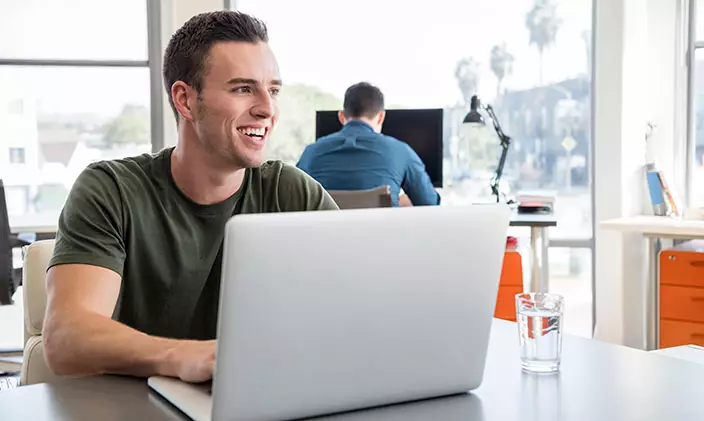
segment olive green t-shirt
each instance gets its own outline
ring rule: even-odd
[[[338,209],[336,204],[318,183],[297,168],[275,161],[266,162],[258,168],[247,169],[242,186],[237,193],[221,203],[206,206],[193,202],[179,189],[172,177],[170,160],[172,147],[155,154],[95,163],[86,168],[76,180],[59,219],[55,248],[49,267],[62,264],[85,264],[104,267],[121,275],[121,287],[113,319],[151,335],[173,338],[214,339],[216,332],[224,227],[229,218],[237,214]]]

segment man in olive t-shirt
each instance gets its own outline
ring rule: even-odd
[[[60,217],[54,252],[47,275],[47,305],[43,336],[46,361],[54,372],[61,375],[114,373],[140,376],[167,375],[195,382],[209,380],[213,371],[223,237],[226,221],[236,214],[338,209],[334,202],[318,183],[294,167],[277,162],[264,162],[264,147],[279,117],[276,101],[281,85],[277,63],[269,46],[266,26],[260,21],[240,12],[222,11],[196,15],[172,36],[164,56],[164,81],[178,125],[178,145],[154,154],[92,164],[77,178]]]
[[[231,216],[238,214],[333,209],[335,205],[319,185],[295,167],[276,162],[266,162],[261,167],[246,169],[241,189],[224,201],[210,205],[197,204],[181,192],[171,176],[170,163],[172,147],[153,156],[146,155],[109,162],[101,162],[89,166],[76,181],[59,222],[59,230],[50,266],[76,263],[100,266],[115,272],[122,277],[121,292],[112,318],[150,335],[182,339],[214,339],[217,319],[222,247],[225,224]]]

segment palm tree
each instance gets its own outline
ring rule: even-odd
[[[512,71],[512,64],[514,60],[514,56],[508,52],[505,42],[500,45],[495,45],[491,51],[491,69],[497,78],[496,97],[498,100],[502,86],[502,82],[506,76],[508,76]]]
[[[465,57],[458,61],[456,66],[455,75],[458,85],[463,97],[465,105],[469,105],[471,98],[476,92],[478,84],[478,62],[472,57]]]
[[[529,44],[537,47],[540,61],[539,76],[540,85],[543,85],[543,55],[546,49],[555,42],[556,35],[563,21],[557,15],[556,5],[550,0],[534,0],[534,5],[530,11],[526,14],[526,25],[530,33],[530,39]]]

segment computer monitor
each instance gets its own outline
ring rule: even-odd
[[[382,129],[382,133],[395,138],[408,144],[418,155],[424,164],[431,181],[435,187],[442,187],[443,177],[443,109],[388,109],[386,113],[386,117]],[[343,127],[339,121],[337,111],[316,111],[316,139],[338,131]]]

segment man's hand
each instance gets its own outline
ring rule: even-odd
[[[213,377],[216,347],[216,340],[208,341],[192,341],[182,342],[172,350],[168,359],[171,365],[174,369],[174,377],[177,377],[184,381],[194,383],[199,383],[209,380]]]
[[[409,197],[405,194],[401,194],[399,197],[399,206],[402,207],[412,207],[413,205]]]

